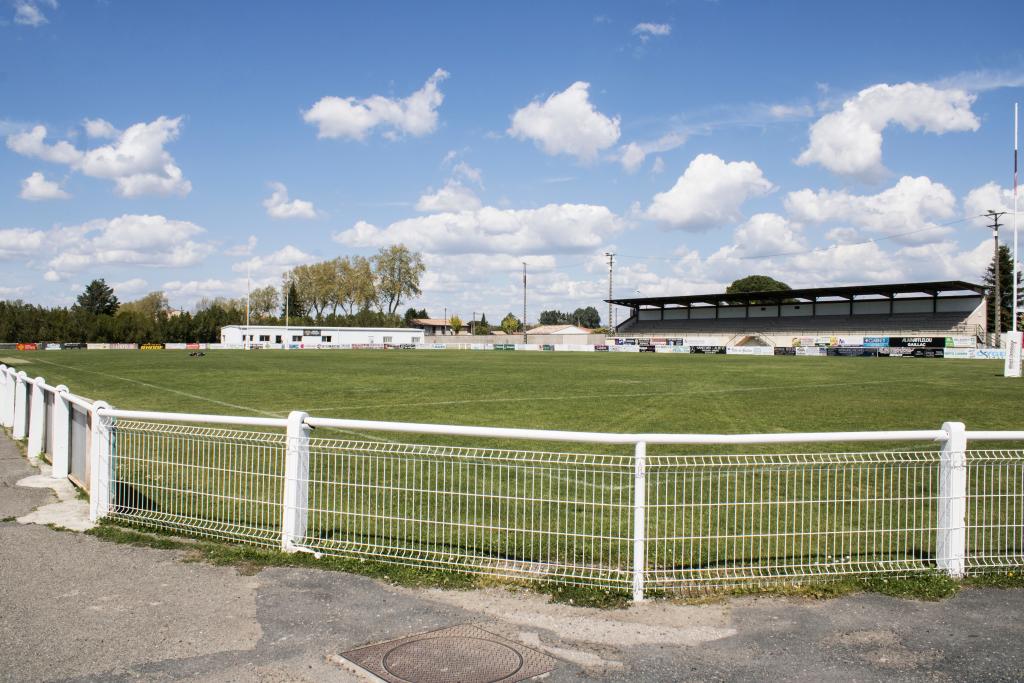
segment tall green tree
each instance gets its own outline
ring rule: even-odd
[[[490,334],[491,327],[486,318],[486,313],[481,313],[481,319],[474,324],[474,334],[481,335],[485,335]]]
[[[501,329],[507,334],[512,334],[521,330],[522,324],[520,320],[512,313],[510,311],[502,320],[500,324]]]
[[[112,288],[102,279],[95,279],[87,285],[82,294],[77,297],[77,306],[80,310],[97,315],[114,315],[118,310],[119,302]]]
[[[572,323],[585,328],[598,328],[600,325],[600,315],[596,308],[592,306],[582,308],[577,308],[572,315]]]
[[[403,243],[380,249],[371,259],[376,285],[377,302],[381,311],[393,315],[403,300],[420,295],[420,281],[425,269],[421,254],[409,250]]]
[[[999,245],[999,287],[1000,333],[1012,329],[1013,285],[1013,262],[1011,250],[1005,245]],[[994,255],[990,262],[982,281],[989,288],[986,295],[987,311],[986,329],[992,332],[996,307],[995,302],[995,266],[996,260]],[[1022,286],[1021,273],[1017,273],[1018,291],[1018,310],[1024,312],[1024,290]]]

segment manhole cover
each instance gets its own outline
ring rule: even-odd
[[[359,648],[342,654],[345,658],[390,683],[513,683],[534,677],[555,669],[555,660],[541,653],[500,637],[474,626],[462,625]]]

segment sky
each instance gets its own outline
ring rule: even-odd
[[[422,254],[427,268],[415,306],[436,317],[521,314],[525,262],[529,320],[543,310],[595,306],[606,318],[609,252],[614,253],[615,297],[713,293],[748,274],[767,274],[797,287],[957,279],[979,282],[992,254],[991,232],[980,215],[989,210],[1012,211],[1013,103],[1024,98],[1024,2],[890,2],[831,3],[680,0],[671,2],[451,3],[130,2],[126,0],[0,0],[0,298],[68,306],[93,278],[104,278],[124,302],[161,289],[175,308],[191,308],[203,297],[244,296],[247,288],[276,283],[293,266],[345,255],[369,255],[398,242]]]

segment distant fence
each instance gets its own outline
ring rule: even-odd
[[[29,456],[51,455],[55,476],[65,476],[78,452],[72,406],[87,417],[80,435],[87,457],[91,515],[275,548],[536,581],[556,581],[630,592],[635,600],[664,592],[890,573],[944,572],[956,576],[1024,565],[1024,450],[1005,446],[1024,440],[1024,431],[969,431],[957,421],[929,430],[721,435],[592,433],[328,419],[293,411],[286,419],[121,410],[86,400],[0,365],[0,417],[18,439],[27,437]],[[827,444],[845,447],[860,442],[909,445],[895,450],[714,454],[715,447],[761,447],[774,444]],[[570,452],[535,447],[560,442],[600,445],[620,453]],[[968,442],[1002,442],[1000,449],[968,449]],[[405,433],[436,444],[398,442]],[[673,453],[681,445],[700,453]],[[495,446],[465,445],[485,439]]]

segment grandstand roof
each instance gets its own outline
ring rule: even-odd
[[[667,305],[690,306],[694,304],[718,305],[723,304],[747,304],[769,302],[780,303],[793,300],[814,301],[831,298],[852,299],[871,296],[893,298],[899,294],[923,294],[936,297],[943,293],[958,293],[971,292],[984,295],[985,286],[963,281],[927,282],[849,286],[795,289],[778,291],[731,293],[718,293],[678,296],[624,298],[604,300],[609,303],[636,308],[643,306],[663,307]]]

